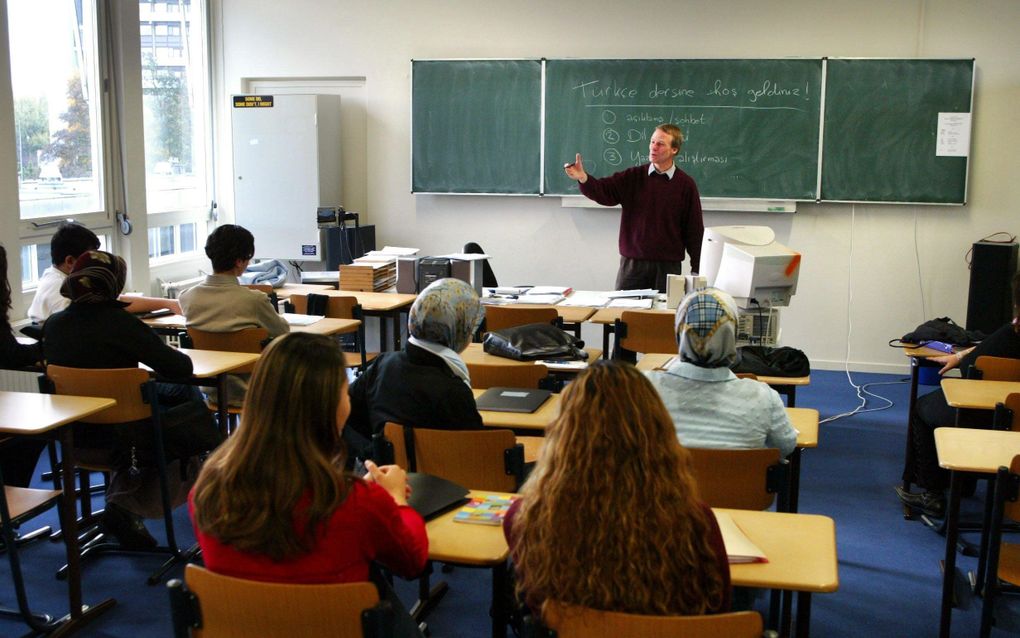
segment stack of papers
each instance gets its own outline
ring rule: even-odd
[[[619,298],[638,298],[649,297],[653,299],[659,294],[657,289],[637,289],[633,290],[624,290],[614,291],[607,293],[607,296],[612,299]]]
[[[608,307],[613,308],[642,309],[651,309],[653,304],[653,299],[649,298],[614,298],[608,303]]]
[[[763,551],[753,543],[733,520],[728,513],[713,510],[722,535],[728,558],[728,562],[732,564],[763,562],[769,562]]]
[[[516,303],[525,304],[548,305],[553,305],[558,303],[564,299],[563,294],[532,294],[527,294],[521,295],[516,299]]]
[[[535,286],[527,289],[526,295],[558,295],[562,297],[570,294],[573,289],[569,287],[557,286]]]
[[[315,315],[309,315],[293,313],[282,313],[282,317],[286,320],[289,325],[294,326],[305,326],[313,324],[323,319],[325,316]]]
[[[383,249],[366,252],[364,257],[375,257],[392,258],[412,256],[419,252],[418,248],[387,246],[386,245]]]
[[[607,293],[598,291],[574,291],[571,295],[559,304],[563,306],[600,308],[605,306],[609,300]]]
[[[339,284],[340,290],[365,291],[381,291],[392,287],[396,281],[396,263],[394,257],[380,258],[361,257],[350,265],[340,265]]]

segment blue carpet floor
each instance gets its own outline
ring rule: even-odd
[[[853,374],[855,383],[883,383],[870,388],[895,403],[890,409],[840,419],[820,426],[820,446],[803,454],[800,511],[830,516],[836,521],[840,586],[837,593],[813,596],[811,627],[814,636],[839,638],[845,636],[933,636],[937,634],[941,579],[938,563],[944,552],[944,539],[915,520],[905,520],[892,488],[900,478],[905,432],[908,386],[899,376],[872,374]],[[156,557],[107,557],[85,566],[83,580],[86,603],[113,596],[119,604],[78,635],[102,637],[171,636],[169,605],[163,585],[147,587],[145,577],[162,562]],[[428,621],[435,638],[489,636],[489,611],[491,579],[489,571],[459,568],[449,574],[437,574],[450,584],[450,591]],[[33,607],[52,613],[66,611],[66,587],[52,576],[62,561],[62,545],[43,542],[28,546],[23,552]],[[843,372],[813,372],[811,385],[798,390],[797,405],[819,409],[823,418],[856,408],[858,401]],[[953,615],[953,632],[961,637],[977,634],[981,600],[965,596]],[[997,636],[1020,635],[1020,597],[1004,597],[999,606]],[[182,546],[191,545],[194,537],[184,507],[176,511],[176,528]],[[7,559],[0,560],[0,604],[13,604]],[[26,634],[24,624],[0,618],[0,637]],[[965,499],[964,516],[980,511],[983,486],[975,498]],[[408,603],[416,596],[414,584],[398,582],[398,592]],[[958,564],[963,573],[975,568],[976,559],[959,556]],[[879,400],[869,399],[868,407],[883,405]],[[55,524],[55,514],[39,519]],[[149,527],[160,537],[155,525]],[[171,576],[181,575],[180,567]]]

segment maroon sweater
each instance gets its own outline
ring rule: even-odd
[[[601,178],[588,177],[587,181],[580,185],[580,192],[597,203],[608,206],[622,205],[622,216],[619,237],[619,251],[622,256],[632,259],[655,261],[683,261],[686,248],[692,272],[699,272],[702,241],[704,230],[700,197],[694,180],[678,168],[670,180],[655,174],[649,175],[647,163]]]

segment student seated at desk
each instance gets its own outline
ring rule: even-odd
[[[352,411],[348,426],[362,439],[349,435],[348,443],[364,448],[373,434],[381,433],[387,421],[407,426],[443,429],[480,429],[483,425],[472,394],[468,370],[460,355],[467,347],[484,316],[484,308],[471,285],[456,279],[440,279],[421,292],[409,311],[408,327],[409,339],[404,351],[381,354],[351,386]]]
[[[267,347],[256,366],[238,431],[208,458],[191,495],[190,511],[205,563],[209,570],[234,577],[264,581],[298,583],[337,583],[369,580],[369,566],[374,560],[401,576],[414,577],[422,571],[427,560],[428,542],[423,518],[406,504],[406,473],[397,466],[378,467],[366,461],[369,473],[363,480],[344,471],[346,448],[340,436],[350,408],[342,353],[328,337],[296,332],[276,340]]]
[[[690,448],[778,448],[784,457],[794,451],[797,436],[778,393],[767,385],[755,380],[737,378],[729,368],[736,360],[736,326],[737,310],[731,296],[717,289],[708,289],[691,293],[678,306],[675,323],[680,357],[665,370],[646,373],[660,395],[671,416],[681,444]]]
[[[100,249],[100,241],[94,233],[83,225],[72,222],[65,222],[59,227],[52,237],[50,247],[52,265],[46,268],[37,284],[36,293],[27,314],[33,322],[42,323],[55,313],[66,308],[70,302],[61,292],[61,288],[79,256],[88,251]],[[121,298],[129,313],[144,313],[159,309],[167,309],[174,313],[180,313],[180,307],[175,299],[125,295]]]
[[[145,323],[125,310],[125,304],[117,300],[125,282],[126,264],[120,257],[101,251],[88,251],[77,259],[60,292],[71,301],[67,308],[51,316],[43,326],[43,349],[47,364],[81,368],[135,368],[142,362],[164,378],[187,379],[193,374],[192,362],[186,355],[168,346]],[[158,518],[163,515],[156,468],[139,466],[138,458],[151,457],[154,444],[146,429],[89,424],[74,429],[75,448],[104,451],[104,460],[114,464],[102,520],[104,528],[127,547],[152,547],[157,543],[144,527],[142,517]],[[195,417],[164,428],[165,449],[185,450],[191,442],[218,442],[215,427],[196,387],[171,383],[159,383],[158,390],[160,408],[166,416],[172,408],[178,408],[174,414],[189,414]],[[182,473],[175,463],[168,468],[172,494],[186,495],[187,482],[181,479]]]
[[[688,454],[677,441],[670,417],[651,384],[632,365],[603,360],[589,366],[563,392],[561,415],[548,426],[542,454],[503,523],[516,571],[518,592],[536,613],[546,599],[597,609],[638,614],[689,615],[726,612],[730,609],[730,574],[726,551],[713,513],[698,497]]]
[[[940,518],[944,516],[946,504],[945,490],[948,486],[948,471],[939,466],[933,431],[939,427],[955,425],[956,421],[956,409],[948,405],[943,390],[939,388],[917,399],[910,420],[913,450],[912,463],[905,467],[902,478],[924,489],[922,493],[905,492],[899,485],[895,489],[901,502],[927,515]],[[958,366],[965,376],[979,356],[992,356],[1020,359],[1020,272],[1013,277],[1012,287],[1014,306],[1012,322],[1001,327],[973,348],[956,353],[928,359],[943,365],[940,375]],[[959,425],[963,427],[988,428],[992,425],[989,411],[961,411]]]
[[[11,288],[7,275],[7,253],[5,248],[0,244],[0,305],[0,369],[20,369],[37,364],[42,360],[41,346],[37,343],[29,345],[19,343],[13,334],[10,323],[11,297]],[[14,436],[0,447],[0,461],[5,485],[21,487],[28,487],[40,453],[46,445],[46,441]]]

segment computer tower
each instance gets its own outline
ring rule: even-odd
[[[1013,302],[1012,295],[1012,279],[1018,269],[1018,243],[975,242],[972,251],[966,328],[990,334],[1012,319]]]

